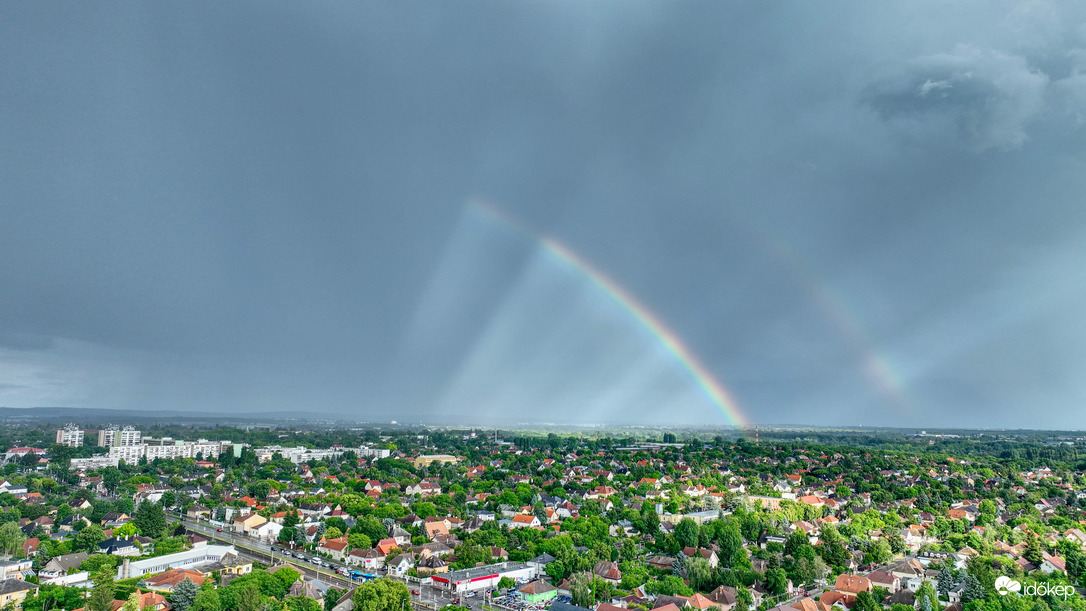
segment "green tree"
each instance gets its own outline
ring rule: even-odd
[[[112,607],[115,591],[115,586],[112,572],[102,571],[95,576],[94,581],[94,586],[92,590],[86,606],[86,611],[112,611]]]
[[[163,494],[160,500],[161,506],[164,508],[170,508],[174,507],[177,503],[177,497],[176,493],[172,490],[166,490]]]
[[[352,597],[355,611],[401,611],[411,608],[410,593],[405,584],[386,578],[381,578],[358,585]]]
[[[284,544],[288,544],[294,541],[296,528],[294,527],[285,527],[279,530],[277,537],[277,541]]]
[[[787,588],[787,575],[784,569],[768,569],[765,574],[765,586],[769,592],[776,595],[783,594]]]
[[[25,543],[26,538],[20,528],[16,516],[16,521],[6,522],[0,526],[0,549],[7,553],[14,555],[21,547]]]
[[[949,592],[955,584],[954,583],[953,577],[947,565],[944,563],[940,570],[937,578],[938,586],[938,593],[941,598],[947,598]]]
[[[962,592],[961,598],[963,605],[976,601],[982,600],[986,597],[986,592],[984,588],[976,577],[967,574],[965,581],[965,586]]]
[[[178,584],[174,588],[170,598],[171,609],[174,611],[187,611],[194,603],[199,592],[198,586],[189,578],[186,578]]]
[[[853,607],[853,611],[881,611],[883,606],[874,598],[870,592],[865,591],[861,591],[857,594],[855,607]]]
[[[131,522],[130,522],[118,527],[113,530],[113,535],[118,537],[135,536],[138,532],[136,526]]]
[[[92,553],[97,551],[97,545],[106,539],[103,529],[98,524],[92,524],[83,528],[74,538],[74,548]]]
[[[916,604],[918,609],[922,609],[926,608],[930,611],[940,611],[940,607],[938,601],[936,592],[930,581],[924,580],[915,595]]]
[[[316,600],[303,596],[289,596],[284,601],[287,611],[323,611],[323,607],[321,603]]]
[[[221,603],[219,593],[213,589],[201,589],[198,593],[193,603],[187,611],[221,611]]]
[[[372,545],[370,538],[364,534],[360,533],[352,533],[348,534],[348,544],[351,549],[369,549]]]
[[[280,568],[273,575],[281,585],[281,590],[277,590],[273,592],[264,591],[264,593],[279,598],[286,594],[292,584],[294,584],[301,576],[300,572],[291,568]]]
[[[683,518],[676,526],[674,530],[674,536],[680,548],[691,547],[697,547],[699,538],[699,528],[696,522],[689,518]]]
[[[137,509],[133,517],[133,521],[140,532],[146,536],[158,539],[165,533],[167,526],[166,516],[162,506],[148,501],[143,501]]]
[[[323,599],[323,605],[324,611],[331,611],[336,605],[338,601],[343,595],[344,591],[330,586],[325,592]]]
[[[1028,541],[1025,549],[1022,554],[1025,559],[1036,566],[1040,566],[1043,562],[1043,549],[1041,545],[1039,537],[1035,536],[1031,536]]]
[[[140,605],[141,601],[139,592],[133,592],[124,603],[121,608],[121,611],[140,611]]]
[[[696,556],[687,560],[686,567],[686,575],[689,583],[692,588],[697,591],[703,591],[708,590],[713,583],[714,579],[713,572],[708,560],[700,556]]]
[[[79,566],[80,570],[83,570],[95,575],[103,571],[108,571],[113,572],[121,560],[119,556],[110,555],[94,554],[83,560]]]
[[[264,603],[264,597],[256,583],[250,582],[240,587],[237,593],[237,611],[263,611]]]
[[[576,573],[570,579],[570,590],[573,604],[578,606],[585,607],[590,609],[595,607],[595,594],[592,589],[591,578],[588,573]]]

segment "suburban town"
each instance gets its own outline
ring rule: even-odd
[[[711,609],[722,611],[830,611],[834,609],[948,611],[1086,609],[1081,593],[1086,573],[1085,474],[1072,446],[1018,452],[1014,458],[952,456],[933,449],[933,438],[905,452],[827,444],[798,445],[739,437],[677,440],[673,433],[649,440],[547,435],[502,438],[498,432],[441,430],[298,433],[231,431],[240,438],[343,439],[324,447],[152,437],[130,426],[86,430],[71,425],[53,430],[9,427],[4,462],[0,494],[0,546],[6,559],[0,566],[0,606],[27,610],[152,611],[339,611],[407,608],[584,611]]]

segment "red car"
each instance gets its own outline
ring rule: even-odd
[[[416,596],[419,595],[419,591],[417,590],[411,590],[411,594]]]
[[[223,529],[218,527],[217,532],[223,532]]]

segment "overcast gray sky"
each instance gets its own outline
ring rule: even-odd
[[[211,3],[4,3],[0,18],[0,405],[257,411],[308,410],[363,418],[728,423],[695,375],[702,366],[752,423],[1086,428],[1086,6],[1072,2],[579,2]],[[559,243],[592,271],[543,246]]]

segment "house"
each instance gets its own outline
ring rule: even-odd
[[[596,576],[608,582],[613,586],[617,586],[623,577],[617,563],[608,561],[600,561],[595,564],[592,573]]]
[[[126,537],[114,537],[106,540],[98,544],[98,548],[96,553],[108,554],[122,556],[138,556],[142,553],[133,540],[129,539],[126,535]]]
[[[870,592],[872,588],[872,583],[868,578],[863,576],[850,574],[840,574],[835,583],[834,590],[846,594],[854,595],[862,591]]]
[[[147,592],[139,595],[139,608],[143,611],[162,611],[170,607],[163,596],[155,592]],[[114,600],[111,607],[111,611],[119,611],[126,601],[124,600]],[[74,611],[85,611],[84,607]]]
[[[0,561],[0,579],[4,580],[17,579],[23,579],[28,576],[33,574],[31,559],[13,559],[9,560]]]
[[[689,600],[685,597],[681,596],[659,595],[655,600],[654,611],[659,610],[680,609],[689,607]]]
[[[340,538],[327,540],[318,546],[318,551],[328,555],[338,562],[342,562],[348,551],[348,544],[345,538]]]
[[[393,549],[397,549],[399,546],[394,539],[390,538],[380,540],[377,544],[376,549],[384,556],[390,554]]]
[[[186,579],[191,581],[198,586],[202,586],[208,577],[199,572],[187,569],[173,569],[160,574],[140,580],[137,585],[141,588],[145,588],[158,592],[172,592],[175,587]]]
[[[24,541],[24,542],[21,546],[22,554],[24,558],[30,558],[37,550],[40,544],[40,540],[35,537],[30,537]]]
[[[234,552],[228,552],[219,559],[190,566],[191,570],[206,576],[218,572],[223,575],[243,575],[252,572],[252,561],[243,560]]]
[[[400,575],[406,574],[409,569],[414,567],[414,561],[411,554],[399,554],[390,560],[386,559],[385,567],[388,572]]]
[[[691,608],[702,610],[713,608],[714,610],[718,606],[716,603],[701,593],[696,592],[688,598],[688,603]]]
[[[448,572],[449,568],[447,562],[439,556],[435,555],[425,555],[417,562],[417,570],[420,576],[425,575],[430,575]]]
[[[675,560],[668,556],[652,556],[647,561],[648,564],[654,568],[664,571],[670,571],[674,565]]]
[[[1043,560],[1039,568],[1045,575],[1058,571],[1066,573],[1066,568],[1065,561],[1058,557],[1051,555],[1047,552],[1043,552]]]
[[[829,591],[823,593],[820,597],[819,603],[826,606],[827,608],[837,606],[850,609],[855,605],[856,599],[855,595],[845,593],[837,591]]]
[[[536,580],[530,582],[518,590],[520,592],[522,600],[529,603],[538,603],[548,601],[554,599],[557,595],[558,590],[555,586],[543,580]]]
[[[208,507],[198,504],[190,506],[185,515],[190,519],[209,518],[211,511]]]
[[[77,514],[66,516],[58,523],[58,532],[71,532],[74,530],[74,526],[76,522],[82,521],[85,526],[90,524],[90,520],[84,516]]]
[[[130,516],[122,512],[111,512],[102,517],[102,524],[103,528],[114,528],[122,526],[130,521]]]
[[[299,597],[304,597],[319,601],[323,600],[324,595],[327,591],[329,586],[321,580],[317,579],[302,578],[292,584],[288,592],[288,596]]]
[[[427,497],[441,494],[442,491],[440,486],[432,483],[423,481],[406,487],[404,491],[406,495],[417,495],[423,497]]]
[[[539,519],[535,515],[517,514],[512,517],[510,527],[521,528],[529,527],[534,528],[541,526]]]
[[[714,550],[699,548],[686,547],[682,550],[684,555],[689,558],[698,555],[707,560],[711,568],[715,569],[719,563],[719,559]]]
[[[18,608],[22,608],[22,601],[28,597],[36,595],[38,591],[38,585],[19,579],[7,579],[0,582],[0,608],[7,608],[10,606]]]
[[[736,603],[738,592],[737,588],[728,586],[719,586],[707,595],[708,600],[723,611],[729,611]]]
[[[806,597],[793,604],[791,608],[800,611],[831,611],[832,607],[827,603],[820,601],[816,601],[810,597]],[[784,609],[788,609],[787,607],[783,607]]]
[[[89,557],[88,553],[82,552],[62,555],[52,558],[38,573],[39,577],[45,579],[53,579],[68,574],[69,570],[77,569],[81,563]]]
[[[94,508],[93,505],[86,499],[80,498],[70,500],[67,504],[74,511],[80,511]]]
[[[438,535],[449,535],[448,528],[445,522],[441,521],[434,521],[430,522],[425,522],[425,530],[428,537],[432,540]]]
[[[284,528],[281,523],[277,523],[273,521],[267,521],[249,532],[250,536],[269,541],[276,541],[280,532]]]
[[[367,569],[381,569],[384,565],[386,555],[381,553],[375,549],[353,549],[344,562],[349,565],[358,565],[362,568]]]
[[[269,520],[258,514],[254,513],[244,516],[240,516],[233,519],[233,528],[234,532],[243,533],[248,533],[256,529],[267,522]]]
[[[872,587],[881,587],[886,589],[890,595],[896,593],[899,587],[899,581],[896,577],[889,573],[884,571],[873,571],[867,575]]]
[[[402,547],[411,543],[411,536],[409,532],[397,525],[393,525],[389,530],[389,537],[395,540],[396,544]]]

